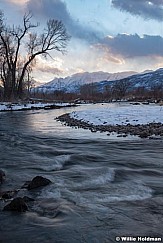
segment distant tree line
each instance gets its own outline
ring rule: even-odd
[[[159,101],[163,99],[163,85],[158,84],[154,85],[147,89],[148,88],[142,87],[136,87],[138,88],[133,87],[129,79],[125,77],[125,79],[112,82],[110,84],[104,85],[103,90],[100,91],[98,83],[92,83],[81,86],[80,91],[79,93],[67,93],[61,90],[57,90],[53,92],[49,93],[44,92],[46,93],[39,92],[33,93],[33,97],[37,97],[37,98],[54,100],[63,101],[67,101],[82,100],[90,102],[100,102],[107,101],[107,102],[123,100],[136,101]]]
[[[158,101],[163,99],[163,86],[162,84],[158,84],[152,85],[153,86],[147,88],[142,86],[143,87],[133,87],[131,82],[130,82],[129,78],[125,78],[125,79],[112,82],[112,84],[103,85],[105,86],[101,92],[99,90],[99,86],[97,83],[87,84],[81,87],[80,93],[81,99],[87,100],[98,101],[105,101],[130,100],[137,100],[142,101],[149,100]]]

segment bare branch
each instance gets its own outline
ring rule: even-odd
[[[4,82],[6,86],[10,86],[10,93],[20,95],[22,92],[23,82],[27,73],[29,73],[29,70],[32,71],[32,68],[35,64],[35,60],[36,56],[40,55],[47,56],[51,56],[50,53],[53,50],[64,53],[68,42],[70,38],[66,31],[65,27],[61,21],[50,19],[47,23],[46,27],[41,34],[33,31],[39,24],[35,24],[31,23],[32,15],[31,13],[27,13],[23,16],[22,25],[16,26],[7,26],[4,22],[3,15],[0,11],[0,51],[2,62],[5,65],[0,66],[0,73],[4,78]]]

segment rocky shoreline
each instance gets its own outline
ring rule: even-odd
[[[129,135],[139,136],[141,138],[147,138],[154,139],[163,137],[163,123],[155,123],[141,124],[133,125],[129,124],[125,125],[104,125],[106,124],[101,125],[97,125],[89,124],[89,123],[82,120],[78,120],[71,117],[69,113],[65,114],[64,114],[56,118],[57,120],[61,122],[65,125],[72,127],[75,127],[84,129],[88,129],[92,132],[108,132],[108,136],[112,134],[110,133],[117,133],[117,137],[126,137]]]

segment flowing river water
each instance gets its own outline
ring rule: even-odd
[[[83,105],[75,108],[63,108],[59,110],[49,110],[27,111],[12,112],[0,113],[0,168],[4,170],[7,176],[5,183],[0,188],[1,191],[19,189],[26,181],[30,180],[38,174],[50,179],[53,183],[43,188],[31,191],[20,190],[19,196],[26,195],[35,199],[29,206],[29,211],[25,213],[14,213],[2,211],[5,204],[1,199],[0,204],[0,243],[16,242],[43,243],[52,242],[75,243],[86,242],[91,243],[116,242],[115,238],[119,236],[142,236],[163,237],[163,140],[157,140],[141,139],[134,137],[123,138],[109,137],[105,134],[99,133],[92,133],[87,130],[77,129],[64,126],[53,118],[73,110],[92,109],[95,105]]]

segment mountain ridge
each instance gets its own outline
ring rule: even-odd
[[[163,87],[163,68],[160,68],[154,71],[144,72],[127,77],[127,82],[128,82],[129,86],[129,89],[132,90],[138,88],[142,88],[140,87],[147,89],[145,90],[150,90],[155,87]],[[115,81],[112,81],[108,82],[107,80],[103,80],[103,81],[96,83],[98,91],[103,92],[106,86],[111,86],[113,85]],[[119,81],[123,82],[126,78],[120,80]]]
[[[118,80],[137,74],[137,72],[132,71],[128,71],[113,73],[111,73],[100,71],[96,72],[89,73],[91,72],[78,73],[68,76],[64,78],[56,78],[53,80],[47,83],[35,88],[35,91],[40,92],[50,93],[55,91],[57,90],[61,90],[65,92],[71,92],[75,93],[80,91],[80,87],[85,84],[94,83],[99,82],[104,80],[111,81]]]
[[[130,86],[133,88],[143,87],[147,89],[149,89],[153,86],[158,85],[163,85],[163,67],[158,69],[154,71],[150,70],[147,70],[141,73],[132,72],[132,71],[127,72],[109,73],[100,71],[98,72],[88,73],[90,72],[78,73],[74,74],[74,75],[63,78],[56,78],[53,80],[47,83],[35,88],[36,93],[37,92],[44,93],[51,93],[57,91],[63,91],[67,93],[79,93],[80,91],[80,87],[81,87],[86,84],[95,83],[98,87],[98,91],[103,91],[105,86],[109,85],[113,85],[115,81],[122,81],[127,78],[130,83]]]

